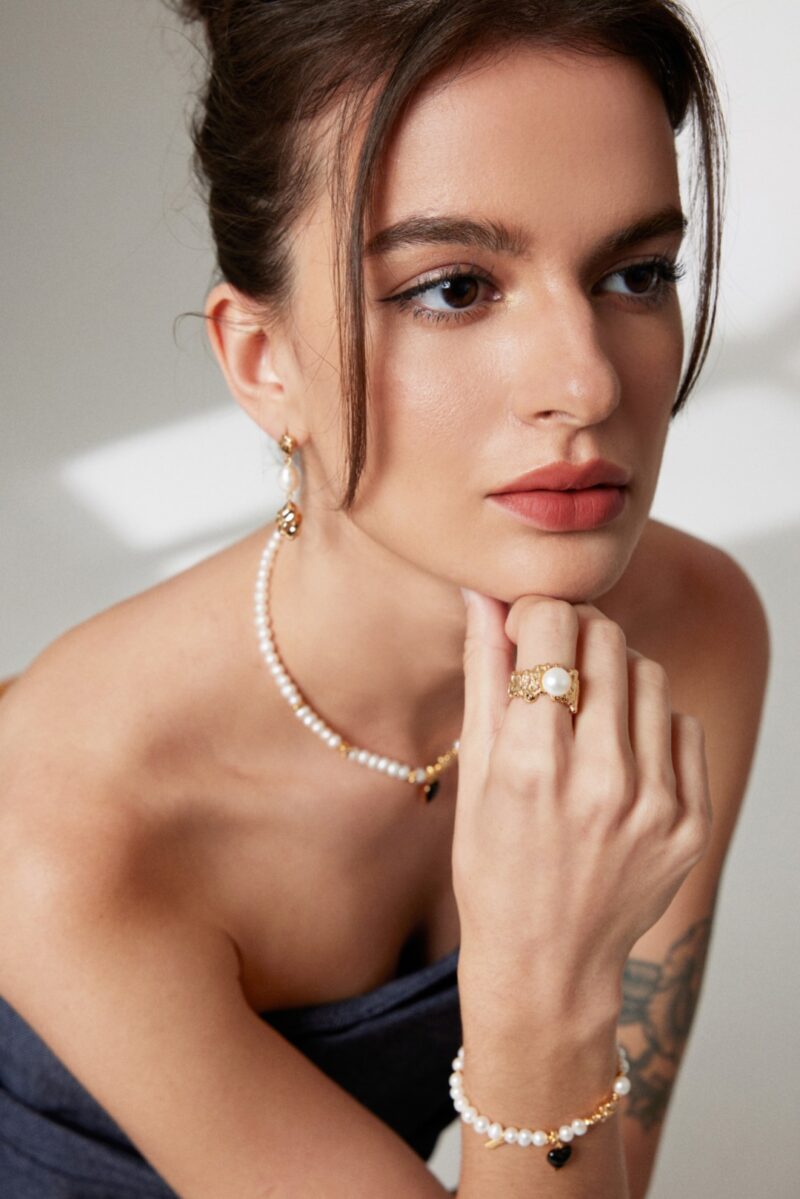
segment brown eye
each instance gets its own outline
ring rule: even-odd
[[[419,283],[399,295],[387,297],[383,302],[395,305],[400,312],[410,312],[413,317],[434,322],[462,322],[484,313],[488,304],[496,302],[501,298],[492,281],[476,267],[456,267]]]
[[[443,298],[454,308],[467,307],[476,301],[480,285],[474,277],[469,275],[463,275],[455,279],[445,280],[439,285],[442,289]]]
[[[656,268],[650,264],[640,264],[628,268],[622,273],[625,277],[627,284],[634,294],[645,294],[649,291],[656,276]]]
[[[682,264],[659,257],[622,268],[605,277],[598,286],[615,294],[645,303],[656,304],[665,299],[670,290],[686,271]]]

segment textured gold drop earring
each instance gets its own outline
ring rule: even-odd
[[[298,535],[302,521],[302,513],[291,497],[299,486],[300,480],[297,470],[292,461],[292,455],[297,446],[295,439],[286,430],[279,442],[279,446],[284,456],[279,478],[281,487],[285,492],[285,501],[276,514],[276,522],[279,533],[287,539],[293,539]]]

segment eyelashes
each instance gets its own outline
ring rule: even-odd
[[[446,269],[426,278],[398,295],[385,298],[381,302],[394,304],[400,313],[410,314],[413,319],[420,319],[436,323],[442,322],[459,323],[474,319],[501,298],[492,280],[478,267],[470,264]],[[603,277],[600,282],[631,276],[638,272],[650,272],[653,282],[644,292],[628,294],[611,290],[624,300],[632,302],[635,307],[657,308],[664,303],[677,283],[686,273],[685,264],[661,256],[655,256],[640,262],[633,263]],[[454,308],[431,308],[411,301],[441,288],[448,299],[470,302],[470,307]],[[494,293],[494,298],[476,303],[471,301],[475,284]]]

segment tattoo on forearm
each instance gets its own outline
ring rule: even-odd
[[[628,1116],[638,1119],[646,1131],[663,1119],[692,1022],[699,994],[708,946],[712,920],[709,916],[695,924],[672,946],[663,962],[628,958],[623,975],[623,1003],[619,1024],[632,1030],[624,1038],[630,1061],[631,1087],[624,1110]]]

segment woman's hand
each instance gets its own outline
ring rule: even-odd
[[[526,595],[510,606],[473,592],[468,607],[464,656],[466,709],[460,738],[457,807],[453,844],[453,885],[461,922],[460,983],[500,996],[513,986],[534,982],[538,1001],[557,1006],[579,995],[618,995],[625,961],[638,938],[659,919],[708,845],[711,815],[702,725],[695,717],[671,712],[668,676],[662,666],[628,648],[622,628],[592,605]],[[530,703],[506,696],[510,672],[546,662],[575,666],[581,671],[578,714],[545,695]]]

